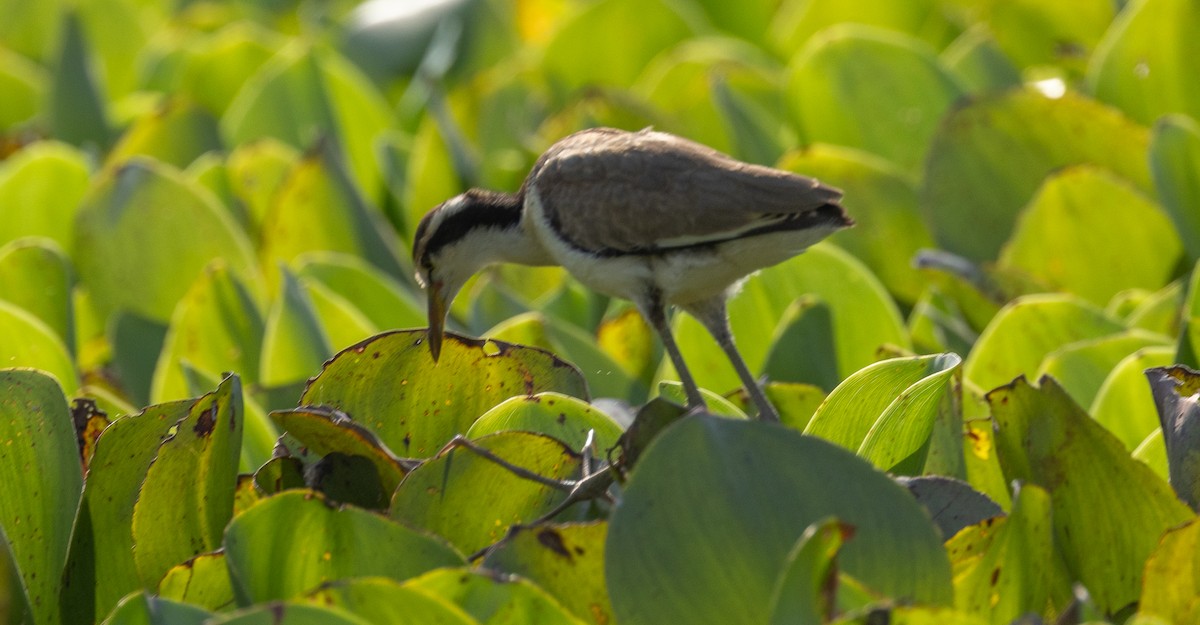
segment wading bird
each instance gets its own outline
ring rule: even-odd
[[[428,290],[428,344],[435,362],[438,358],[449,304],[469,277],[487,265],[498,262],[562,266],[584,285],[601,293],[631,300],[658,334],[683,384],[689,408],[704,407],[704,401],[669,330],[667,307],[680,307],[702,323],[728,356],[763,420],[779,419],[734,345],[725,302],[738,283],[751,273],[797,255],[816,242],[853,223],[839,203],[842,192],[805,176],[742,162],[698,143],[651,129],[633,132],[597,127],[572,134],[551,146],[537,161],[516,194],[472,189],[439,205],[424,216],[416,230],[413,251],[418,283]]]

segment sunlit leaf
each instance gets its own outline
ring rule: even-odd
[[[0,162],[0,221],[5,225],[0,231],[0,242],[6,243],[24,236],[41,236],[51,238],[64,249],[69,249],[72,241],[72,226],[76,210],[88,187],[89,167],[83,154],[71,146],[54,141],[39,141],[22,149],[15,154]]]
[[[1139,613],[1158,616],[1171,623],[1186,623],[1200,620],[1200,550],[1200,521],[1192,520],[1186,524],[1167,531],[1156,549],[1146,563],[1143,589],[1139,605]]]
[[[73,350],[75,343],[73,301],[71,291],[74,281],[72,268],[69,260],[61,249],[47,239],[28,238],[15,241],[7,245],[0,245],[0,299],[15,305],[30,313],[54,331],[68,351]]]
[[[263,384],[278,386],[305,380],[316,374],[334,351],[332,344],[319,316],[313,301],[291,271],[281,266],[282,280],[279,289],[279,294],[268,313],[263,335],[260,379]]]
[[[1128,450],[1132,451],[1160,426],[1158,416],[1154,409],[1154,399],[1144,373],[1148,369],[1168,366],[1174,362],[1174,347],[1149,347],[1129,354],[1111,369],[1097,393],[1088,412],[1099,423],[1123,442]]]
[[[1168,115],[1157,121],[1154,127],[1150,147],[1150,163],[1156,190],[1164,208],[1174,224],[1192,263],[1200,259],[1200,207],[1200,159],[1200,128],[1193,118],[1180,115]]]
[[[1046,3],[1033,0],[1012,0],[992,5],[987,23],[999,46],[1010,59],[1020,67],[1053,66],[1065,69],[1071,77],[1081,77],[1093,50],[1104,35],[1115,15],[1116,7],[1106,0],[1072,0],[1068,2]]]
[[[549,625],[569,625],[586,622],[573,617],[541,587],[523,577],[498,578],[474,569],[458,569],[442,568],[409,580],[404,585],[452,602],[460,607],[481,623],[500,625],[520,625],[526,623],[545,623]]]
[[[221,148],[216,119],[208,112],[179,100],[167,104],[150,114],[141,117],[125,132],[109,154],[108,163],[120,163],[135,155],[148,156],[179,168],[184,168],[201,155]]]
[[[768,32],[768,38],[778,52],[786,56],[798,50],[815,34],[833,25],[844,23],[860,24],[915,36],[940,49],[952,40],[956,29],[945,10],[933,0],[916,0],[900,3],[884,0],[859,0],[852,4],[834,0],[783,0]]]
[[[156,589],[160,597],[199,606],[209,610],[222,610],[233,606],[234,598],[230,574],[222,552],[202,554],[170,569]]]
[[[301,599],[317,606],[337,609],[356,616],[370,623],[385,623],[397,625],[475,625],[475,621],[447,599],[404,584],[394,579],[383,577],[360,577],[351,579],[335,580],[323,585]],[[438,568],[435,572],[447,570]]]
[[[0,362],[7,367],[28,367],[38,369],[52,376],[67,393],[74,393],[79,386],[80,380],[73,361],[66,347],[53,329],[29,312],[4,300],[0,301]]]
[[[222,115],[242,87],[277,50],[280,44],[275,33],[246,22],[235,22],[221,29],[186,49],[186,56],[178,73],[179,87],[183,93],[215,115]]]
[[[140,591],[123,598],[113,611],[103,620],[103,625],[202,625],[213,615],[209,612],[196,606],[157,596],[144,591]]]
[[[836,556],[845,541],[853,538],[854,528],[832,518],[809,526],[791,550],[775,586],[775,591],[771,599],[771,611],[770,624],[781,625],[787,623],[810,622],[814,623],[826,621],[835,609],[837,575]]]
[[[531,396],[520,396],[509,398],[486,412],[468,429],[467,436],[472,439],[498,432],[514,430],[540,433],[557,439],[573,450],[581,450],[590,432],[594,432],[594,446],[601,454],[615,446],[622,432],[620,426],[607,415],[595,409],[582,400],[552,392],[546,392]]]
[[[1169,345],[1170,341],[1165,337],[1142,331],[1134,330],[1092,339],[1086,339],[1066,345],[1051,352],[1043,361],[1036,377],[1047,375],[1053,376],[1080,406],[1091,406],[1110,372],[1125,358],[1136,351]]]

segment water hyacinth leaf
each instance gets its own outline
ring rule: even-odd
[[[828,392],[838,385],[839,377],[836,347],[833,343],[833,327],[830,307],[817,296],[802,296],[789,304],[779,321],[764,368],[764,375],[771,380],[812,384]]]
[[[515,474],[507,468],[464,447],[447,450],[408,473],[393,497],[390,509],[391,517],[405,524],[443,537],[464,554],[472,554],[500,540],[511,525],[532,522],[551,510],[565,498],[566,493]],[[547,436],[526,432],[507,431],[476,439],[475,444],[507,462],[548,479],[558,481],[578,478],[580,457],[560,442]]]
[[[358,342],[377,333],[379,329],[348,300],[315,280],[298,279],[312,304],[312,308],[328,338],[328,344],[336,349]]]
[[[1011,381],[1019,375],[1032,375],[1036,373],[1046,355],[1063,346],[1079,341],[1099,338],[1123,331],[1123,326],[1099,309],[1076,297],[1063,294],[1021,296],[1000,311],[980,336],[964,364],[964,378],[980,389],[986,391]],[[1037,328],[1037,332],[1031,332],[1030,328]]]
[[[7,476],[5,488],[0,493],[0,531],[4,544],[0,545],[9,555],[18,580],[11,587],[25,596],[13,600],[14,607],[24,602],[29,611],[23,618],[32,623],[50,624],[63,622],[59,598],[64,583],[61,574],[67,559],[72,529],[83,487],[78,450],[67,402],[60,385],[51,377],[31,369],[0,369],[0,473]]]
[[[808,527],[790,551],[771,598],[770,621],[773,625],[782,625],[788,623],[816,623],[825,621],[835,612],[837,574],[836,557],[843,543],[853,537],[853,527],[839,522],[835,519],[826,519]]]
[[[302,158],[276,192],[262,225],[262,255],[266,259],[290,262],[306,251],[335,251],[357,256],[394,277],[406,274],[401,266],[391,240],[384,235],[388,230],[381,215],[367,204],[361,193],[346,175],[337,155],[328,142],[321,142]]]
[[[349,577],[382,576],[402,581],[438,567],[463,565],[462,558],[443,543],[371,512],[350,506],[336,507],[312,491],[288,491],[268,498],[235,518],[225,531],[224,548],[239,605],[297,597],[329,581]]]
[[[952,608],[917,606],[898,606],[862,611],[830,622],[830,625],[871,625],[877,619],[884,619],[891,625],[986,625],[987,621],[971,614]]]
[[[300,600],[309,601],[312,605],[337,609],[353,615],[369,623],[385,623],[399,625],[475,625],[478,621],[473,620],[462,610],[446,599],[385,577],[361,577],[353,579],[336,580],[322,586]]]
[[[858,450],[858,454],[887,472],[912,474],[933,473],[951,476],[963,476],[961,394],[961,358],[956,353],[925,357],[929,369],[923,378],[903,390],[883,411],[867,433]]]
[[[1149,380],[1161,424],[1163,437],[1169,462],[1170,483],[1180,498],[1194,509],[1200,508],[1200,447],[1200,404],[1196,401],[1200,391],[1200,374],[1183,366],[1147,370],[1146,375]]]
[[[185,168],[203,154],[222,149],[216,119],[206,111],[194,105],[177,100],[168,102],[158,109],[135,120],[109,153],[108,162],[113,164],[120,163],[136,155],[150,157],[178,168]]]
[[[104,625],[203,625],[213,615],[208,611],[196,606],[151,594],[145,591],[139,591],[122,599],[113,611],[103,621]]]
[[[302,443],[308,451],[319,456],[335,453],[366,458],[378,476],[381,487],[388,494],[392,493],[412,464],[396,457],[373,433],[350,419],[343,413],[320,407],[302,407],[293,410],[271,412],[271,419],[282,429]]]
[[[1048,354],[1040,367],[1037,378],[1047,375],[1054,377],[1079,405],[1088,406],[1092,404],[1110,372],[1127,356],[1139,350],[1170,345],[1170,340],[1166,337],[1138,330],[1132,330],[1094,339],[1087,339],[1066,345]]]
[[[1031,0],[1016,0],[991,6],[987,24],[999,46],[1008,57],[1021,68],[1048,66],[1062,68],[1070,77],[1081,78],[1091,55],[1113,20],[1117,7],[1105,0],[1076,0],[1060,3],[1042,3]]]
[[[1051,290],[1075,293],[1098,305],[1105,305],[1120,291],[1131,288],[1158,289],[1170,282],[1183,250],[1173,224],[1159,207],[1125,182],[1096,167],[1078,166],[1061,170],[1048,177],[1018,218],[1012,237],[1002,249],[998,262],[1000,266],[1020,270],[1046,284]],[[1088,236],[1061,237],[1061,232],[1087,232]],[[1109,253],[1118,248],[1124,251],[1119,256]]]
[[[77,10],[62,11],[59,43],[49,93],[48,123],[53,137],[85,149],[103,151],[108,149],[115,134],[109,123],[109,112],[104,96],[105,90],[99,70],[92,55],[93,51]]]
[[[0,163],[0,222],[5,225],[0,234],[0,245],[22,237],[37,236],[50,238],[64,249],[69,249],[73,236],[73,222],[76,211],[87,190],[89,182],[89,166],[84,154],[72,146],[52,140],[42,140],[26,146]]]
[[[93,622],[98,617],[109,613],[123,596],[143,586],[134,559],[132,526],[135,506],[142,483],[162,441],[166,439],[170,429],[187,417],[195,400],[182,400],[148,407],[144,411],[114,420],[98,440],[90,464],[65,576],[64,604],[70,611],[65,615],[74,622]]]
[[[44,95],[48,75],[36,64],[8,48],[0,52],[0,90],[8,96],[4,102],[0,104],[0,131],[9,131],[28,121],[36,115]]]
[[[1045,488],[1051,497],[1055,542],[1072,577],[1085,585],[1099,608],[1110,614],[1137,600],[1141,590],[1141,568],[1156,546],[1161,535],[1169,528],[1193,517],[1192,513],[1150,468],[1130,457],[1121,442],[1093,421],[1052,378],[1043,378],[1036,388],[1020,377],[1011,384],[994,390],[988,396],[998,431],[996,443],[1006,478]],[[1095,545],[1107,545],[1104,550],[1096,550]]]
[[[275,195],[287,180],[289,175],[303,157],[298,150],[276,139],[268,137],[235,146],[226,159],[226,170],[231,190],[239,202],[242,212],[243,225],[247,232],[257,236],[273,204]]]
[[[615,86],[631,84],[656,54],[687,38],[691,33],[691,27],[672,4],[658,0],[643,3],[631,0],[605,0],[588,6],[565,20],[546,44],[542,59],[543,68],[554,79],[562,82],[564,88],[572,90],[587,86]],[[608,36],[636,23],[646,36],[630,41]],[[606,58],[606,63],[593,63],[594,58]]]
[[[973,94],[1001,91],[1019,86],[1022,81],[1020,72],[1011,59],[1002,51],[992,35],[984,24],[977,24],[967,29],[945,48],[940,56],[945,66],[956,78],[966,93]]]
[[[225,264],[217,262],[206,267],[175,307],[155,370],[151,390],[151,402],[159,402],[191,396],[184,372],[184,364],[212,376],[218,376],[225,371],[238,371],[248,385],[258,382],[264,332],[263,316],[255,297],[244,281]]]
[[[206,625],[371,625],[371,621],[353,615],[343,610],[296,603],[272,602],[212,618],[206,621]]]
[[[1151,388],[1147,383],[1145,371],[1152,368],[1170,366],[1174,361],[1174,347],[1150,347],[1131,353],[1114,366],[1105,379],[1088,411],[1093,418],[1123,442],[1128,450],[1133,451],[1151,434],[1160,427]]]
[[[763,389],[768,399],[779,413],[782,424],[798,431],[803,431],[811,420],[815,412],[827,397],[823,389],[813,385],[792,383],[770,382]],[[749,396],[742,390],[730,398],[744,411],[748,410],[751,402]]]
[[[199,398],[190,406],[187,417],[179,421],[175,433],[162,442],[141,486],[133,512],[132,528],[134,560],[142,585],[154,588],[170,568],[196,555],[219,548],[225,526],[231,519],[245,419],[240,379],[230,374],[215,391]]]
[[[628,375],[622,367],[611,359],[597,344],[597,338],[592,334],[571,323],[549,317],[546,320],[548,338],[555,349],[550,350],[578,367],[587,379],[589,392],[598,397],[614,397],[627,398],[632,402],[644,401],[649,387]]]
[[[634,379],[649,380],[653,374],[654,367],[661,354],[653,330],[633,305],[601,321],[596,331],[596,345]]]
[[[257,264],[249,241],[212,195],[186,179],[176,169],[154,161],[138,158],[102,174],[79,210],[75,224],[75,245],[73,254],[82,283],[88,288],[99,314],[107,315],[118,310],[127,310],[154,322],[167,323],[176,305],[203,270],[215,258],[223,258],[230,269],[247,279],[254,279],[253,269]],[[165,205],[173,207],[168,212],[160,209]]]
[[[919,298],[925,281],[912,263],[919,250],[934,247],[933,238],[922,218],[916,189],[895,166],[871,154],[838,146],[817,144],[803,151],[789,153],[778,163],[781,168],[813,177],[843,190],[848,198],[848,210],[858,223],[854,228],[835,233],[830,240],[863,261],[896,298],[911,304]]]
[[[949,563],[936,531],[926,514],[904,489],[860,458],[832,444],[769,424],[695,416],[681,420],[660,435],[638,461],[611,520],[606,548],[606,576],[616,618],[623,624],[676,622],[701,623],[767,622],[770,598],[789,551],[808,525],[832,516],[856,528],[854,539],[846,544],[839,557],[840,569],[875,591],[929,605],[947,605],[953,601]],[[840,488],[848,479],[857,485],[855,489]]]
[[[943,537],[947,540],[956,535],[963,528],[1003,514],[1003,510],[994,501],[965,482],[944,476],[931,475],[914,478],[897,478],[929,513],[931,518],[938,527]]]
[[[241,89],[248,81],[277,51],[281,39],[274,33],[251,22],[242,21],[230,24],[190,46],[179,70],[180,82],[179,89],[189,98],[215,115],[223,114]]]
[[[58,246],[48,239],[30,238],[18,240],[0,247],[0,299],[22,308],[36,317],[52,330],[70,351],[74,346],[74,319],[72,294],[73,274],[70,261]]]
[[[373,141],[391,124],[391,114],[384,99],[357,70],[334,52],[320,46],[295,43],[284,47],[269,60],[245,83],[227,109],[221,121],[221,127],[229,145],[238,145],[265,137],[273,137],[302,150],[321,141],[330,146],[330,157],[342,162],[354,182],[344,181],[372,200],[378,199],[384,188],[381,174],[374,161]]]
[[[944,113],[963,93],[956,80],[931,49],[919,40],[893,32],[859,25],[838,25],[822,31],[811,39],[789,64],[787,95],[801,133],[807,143],[829,143],[860,149],[886,158],[914,178],[920,170],[930,141]]]
[[[982,96],[951,111],[932,140],[921,189],[921,201],[940,247],[974,261],[992,261],[1008,239],[1021,209],[1029,202],[1047,175],[1068,165],[1089,163],[1109,170],[1149,196],[1153,191],[1146,154],[1150,133],[1112,109],[1070,92],[1054,100],[1032,90],[1018,90]],[[990,193],[979,193],[985,187]]]
[[[737,419],[748,419],[750,412],[741,408],[725,397],[704,388],[700,388],[700,393],[706,404],[706,411],[712,414]],[[681,407],[686,407],[688,399],[682,384],[678,382],[668,381],[661,381],[658,386],[659,393],[658,397],[672,402]]]
[[[1180,115],[1166,115],[1155,123],[1150,144],[1150,164],[1156,190],[1163,207],[1173,222],[1192,263],[1200,259],[1200,207],[1200,151],[1200,127],[1193,118]]]
[[[377,434],[392,451],[403,457],[417,458],[432,456],[456,434],[465,432],[479,416],[508,397],[554,391],[587,400],[586,384],[577,369],[546,352],[496,341],[474,340],[447,333],[438,363],[432,362],[424,330],[388,331],[343,350],[309,383],[301,399],[301,405],[321,405],[342,411]]]
[[[1168,530],[1155,550],[1146,563],[1143,590],[1139,604],[1139,613],[1158,617],[1170,623],[1186,623],[1200,620],[1200,573],[1200,521],[1193,520],[1181,526]]]
[[[614,614],[605,583],[605,558],[608,523],[601,521],[587,523],[549,524],[533,527],[522,527],[509,536],[508,540],[489,551],[483,562],[485,567],[506,572],[531,581],[543,589],[582,622],[593,623],[613,622]]]
[[[451,602],[459,607],[480,623],[492,623],[496,625],[519,625],[525,623],[545,623],[549,625],[578,625],[585,622],[574,617],[542,588],[526,578],[515,576],[501,578],[472,569],[464,568],[459,569],[443,568],[406,581],[404,586]]]
[[[531,396],[516,396],[504,401],[483,414],[471,427],[466,434],[468,438],[475,439],[488,434],[515,430],[541,433],[561,441],[570,449],[581,450],[590,433],[594,431],[594,446],[601,453],[614,447],[622,433],[621,427],[611,417],[597,410],[582,400],[553,392],[544,392]]]
[[[324,362],[333,354],[334,350],[311,297],[291,271],[280,265],[281,282],[278,296],[268,313],[263,336],[259,378],[262,384],[273,386],[282,386],[305,380],[321,369]]]
[[[391,277],[355,256],[330,252],[309,252],[298,257],[295,262],[295,274],[302,279],[314,280],[352,304],[371,324],[380,329],[391,329],[423,326],[427,324],[425,306]]]
[[[972,525],[949,537],[946,544],[955,572],[956,605],[960,610],[980,616],[990,623],[1010,623],[1030,610],[1047,612],[1051,606],[1060,610],[1066,607],[1072,596],[1068,579],[1054,548],[1054,532],[1050,497],[1046,490],[1034,485],[1023,485],[1019,491],[1010,514],[987,519]]]
[[[170,569],[157,587],[158,596],[163,598],[199,606],[208,610],[216,611],[230,609],[234,604],[232,581],[222,551],[208,554],[202,554]]]
[[[894,345],[903,349],[910,346],[909,338],[895,303],[875,277],[856,259],[833,246],[817,244],[801,255],[751,276],[729,303],[729,315],[738,347],[752,372],[761,371],[770,350],[777,326],[786,309],[798,298],[811,293],[829,307],[838,378],[842,379],[878,359],[877,353],[881,345]],[[740,387],[740,381],[724,353],[703,327],[688,315],[677,315],[673,324],[674,334],[691,372],[700,386],[723,392]],[[669,363],[664,362],[662,377],[670,373]]]
[[[937,8],[935,0],[915,0],[911,2],[897,3],[886,0],[860,0],[852,5],[834,0],[814,0],[806,2],[784,2],[768,30],[769,39],[777,53],[785,56],[801,49],[813,35],[833,25],[848,22],[916,36],[940,50],[949,43],[959,28],[950,21],[949,15]]]
[[[65,392],[73,394],[79,388],[80,380],[73,361],[66,347],[53,329],[29,312],[4,300],[0,300],[0,353],[0,361],[9,366],[36,368],[52,376],[62,387]]]
[[[1200,120],[1200,87],[1186,79],[1200,51],[1200,42],[1190,35],[1200,28],[1200,7],[1187,0],[1164,0],[1153,2],[1135,2],[1127,5],[1124,12],[1110,27],[1093,55],[1087,77],[1088,86],[1098,99],[1113,104],[1141,123],[1149,124],[1165,113],[1179,112]]]

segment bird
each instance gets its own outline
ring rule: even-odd
[[[413,259],[418,284],[428,292],[428,343],[434,363],[439,359],[448,307],[467,280],[484,267],[499,262],[539,266],[559,265],[590,290],[631,301],[659,337],[681,381],[689,409],[705,409],[705,402],[671,333],[668,315],[670,306],[688,312],[706,328],[730,360],[762,420],[779,421],[779,416],[736,348],[728,319],[726,301],[750,274],[789,259],[837,231],[855,225],[841,204],[843,192],[807,176],[741,161],[702,144],[652,128],[630,131],[599,127],[582,130],[556,141],[538,158],[516,193],[471,189],[432,208],[414,230]]]

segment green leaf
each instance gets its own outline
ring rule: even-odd
[[[61,574],[66,562],[73,524],[83,487],[80,460],[70,413],[61,387],[54,379],[37,371],[24,369],[2,369],[0,373],[0,474],[5,476],[5,486],[0,491],[0,536],[19,577],[19,589],[30,612],[24,616],[28,623],[49,624],[63,623],[59,598],[64,583]],[[16,599],[13,604],[20,605],[23,599]]]
[[[1092,52],[1105,34],[1116,13],[1116,6],[1106,0],[1072,0],[1068,2],[1048,3],[1031,0],[1011,0],[991,6],[987,24],[1002,51],[1020,68],[1051,66],[1076,78],[1081,77]]]
[[[281,277],[280,292],[268,313],[263,336],[259,378],[263,385],[281,386],[305,380],[318,371],[334,351],[312,299],[291,271],[281,265],[280,269]]]
[[[857,532],[838,557],[844,571],[872,589],[892,597],[940,606],[953,601],[949,563],[936,532],[926,514],[905,490],[864,461],[831,444],[769,424],[696,416],[681,420],[660,435],[640,459],[629,478],[621,501],[612,515],[606,547],[606,576],[617,620],[623,624],[680,622],[693,623],[766,622],[777,579],[790,551],[806,527],[831,515],[855,527]]]
[[[228,182],[242,209],[243,226],[247,232],[257,236],[271,208],[276,194],[302,158],[299,151],[280,141],[267,137],[238,145],[231,150],[226,161]]]
[[[134,559],[140,580],[145,587],[155,588],[166,572],[175,565],[199,554],[213,551],[219,547],[225,526],[231,518],[245,416],[240,379],[235,375],[229,375],[216,390],[199,398],[190,406],[187,417],[178,422],[175,433],[162,442],[141,486],[133,512],[132,526]]]
[[[464,554],[472,554],[500,540],[511,525],[535,521],[557,505],[567,496],[564,492],[515,474],[510,469],[464,448],[449,449],[422,464],[407,475],[394,494],[390,509],[391,517],[405,524],[442,536]],[[525,432],[507,431],[483,437],[473,442],[503,460],[551,480],[578,479],[580,457],[560,442],[548,436]]]
[[[439,362],[433,365],[425,339],[425,330],[388,331],[343,350],[310,382],[300,401],[301,405],[321,405],[340,410],[376,433],[391,450],[405,457],[421,458],[433,455],[456,434],[465,432],[479,416],[508,397],[552,391],[587,399],[586,385],[577,369],[545,352],[497,341],[471,340],[447,333]]]
[[[156,589],[160,597],[199,606],[214,611],[228,609],[234,605],[233,585],[223,552],[199,555],[170,569]]]
[[[292,410],[271,412],[271,418],[281,428],[302,443],[309,452],[318,456],[334,453],[361,457],[369,460],[378,477],[382,489],[390,497],[409,468],[398,458],[369,430],[349,419],[345,414],[318,407],[303,407]]]
[[[59,46],[56,56],[56,67],[52,74],[49,96],[49,126],[55,138],[91,151],[105,151],[116,136],[109,122],[104,86],[98,77],[99,72],[77,10],[63,11]]]
[[[622,433],[620,425],[607,415],[591,407],[587,402],[555,392],[544,392],[529,396],[518,396],[510,398],[490,409],[476,420],[466,434],[468,438],[475,439],[488,434],[515,430],[541,433],[563,442],[569,449],[581,451],[590,431],[595,433],[595,448],[602,453],[614,447]]]
[[[1154,408],[1154,399],[1144,373],[1147,369],[1170,366],[1174,361],[1174,347],[1148,347],[1129,354],[1111,369],[1095,397],[1088,412],[1099,423],[1123,442],[1128,450],[1133,451],[1151,434],[1160,427],[1158,416]]]
[[[1145,372],[1150,384],[1161,425],[1169,464],[1171,485],[1180,498],[1194,509],[1200,508],[1200,440],[1200,415],[1197,410],[1196,397],[1200,392],[1200,374],[1181,366],[1151,369]]]
[[[185,57],[178,71],[180,91],[215,115],[223,114],[243,86],[270,58],[280,46],[280,37],[275,33],[250,22],[233,22],[185,49]]]
[[[1055,542],[1072,577],[1086,586],[1099,608],[1107,613],[1116,612],[1139,598],[1141,587],[1141,568],[1165,530],[1193,517],[1191,511],[1176,499],[1169,486],[1142,463],[1130,458],[1122,443],[1093,421],[1052,378],[1043,378],[1037,389],[1020,377],[1013,383],[990,392],[987,396],[998,431],[996,443],[1006,478],[1045,488],[1051,497]]]
[[[184,294],[213,258],[222,258],[232,270],[247,279],[254,279],[255,258],[249,241],[212,195],[184,178],[177,170],[151,160],[135,159],[102,174],[85,199],[76,220],[74,254],[82,283],[87,287],[101,316],[125,309],[153,321],[165,323]],[[164,205],[171,206],[171,210],[161,210]]]
[[[79,377],[70,354],[53,329],[28,311],[0,299],[0,347],[0,359],[6,366],[29,367],[38,369],[52,376],[62,387],[65,392],[73,394],[79,387]]]
[[[89,185],[89,166],[83,154],[68,144],[47,140],[33,143],[0,162],[0,219],[5,225],[0,235],[0,242],[5,243],[26,236],[41,236],[53,239],[62,249],[69,249],[73,235],[72,225],[76,211]]]
[[[195,606],[156,596],[143,591],[139,591],[122,599],[113,611],[102,623],[102,625],[202,625],[213,615],[208,611]]]
[[[914,478],[897,478],[929,513],[931,518],[938,527],[943,537],[948,540],[965,527],[1002,515],[1003,511],[997,504],[984,494],[974,489],[967,483],[948,477],[934,475]]]
[[[425,306],[391,277],[356,256],[329,252],[309,252],[298,257],[295,262],[295,274],[302,279],[314,280],[350,303],[378,328],[385,329],[427,326]]]
[[[1147,130],[1122,116],[1119,112],[1071,92],[1054,100],[1031,90],[1018,90],[984,96],[951,110],[934,136],[925,169],[921,200],[940,247],[977,262],[994,259],[1011,232],[1021,209],[1029,202],[1048,174],[1070,165],[1087,163],[1105,168],[1132,183],[1135,188],[1149,195],[1153,189],[1145,156],[1149,139]]]
[[[980,389],[986,391],[1011,381],[1019,375],[1034,375],[1047,355],[1057,349],[1074,342],[1108,336],[1122,331],[1123,327],[1100,310],[1073,296],[1054,294],[1021,297],[1013,301],[998,313],[979,338],[964,364],[964,378]]]
[[[52,330],[69,351],[75,346],[73,302],[71,294],[73,279],[70,261],[56,244],[48,240],[33,238],[18,240],[0,247],[0,299],[22,308],[36,317]]]
[[[809,525],[790,552],[775,586],[770,602],[770,624],[783,625],[789,623],[822,623],[835,612],[837,573],[836,559],[837,553],[845,542],[853,537],[854,528],[835,519],[828,519]]]
[[[213,618],[206,622],[206,625],[372,625],[370,621],[355,616],[343,610],[303,604],[272,602]]]
[[[494,625],[521,625],[527,623],[544,623],[548,625],[577,625],[586,621],[573,617],[541,587],[526,578],[517,576],[499,577],[477,570],[464,568],[460,569],[442,568],[404,582],[405,587],[420,591],[454,603],[479,622]]]
[[[132,526],[135,506],[141,486],[161,444],[169,435],[169,431],[188,416],[195,400],[182,400],[149,407],[138,413],[117,419],[108,426],[97,441],[84,488],[81,508],[73,535],[64,593],[67,619],[76,622],[94,622],[98,616],[108,614],[123,596],[144,586],[135,565]]]
[[[1127,356],[1139,350],[1170,345],[1169,338],[1138,330],[1132,330],[1094,339],[1087,339],[1066,345],[1048,354],[1040,367],[1037,378],[1047,375],[1054,377],[1079,405],[1091,406],[1111,371]]]
[[[328,581],[344,578],[378,575],[403,580],[439,567],[462,565],[462,558],[442,543],[371,512],[353,507],[334,507],[318,494],[310,491],[288,491],[268,498],[232,520],[225,533],[224,548],[239,605],[295,597],[313,590]]]
[[[861,149],[887,159],[915,178],[922,166],[929,143],[944,113],[962,93],[957,81],[929,47],[919,40],[882,29],[849,24],[831,27],[812,37],[788,65],[787,97],[806,143],[829,143]]]
[[[1050,175],[1018,218],[1012,237],[1002,250],[998,262],[999,266],[1020,270],[1040,280],[1052,290],[1075,293],[1099,305],[1104,305],[1120,291],[1132,288],[1157,289],[1166,285],[1173,277],[1183,251],[1174,227],[1161,208],[1123,181],[1096,166],[1067,167]],[[1087,232],[1087,236],[1061,236],[1065,232]],[[1122,249],[1121,255],[1111,254],[1113,249]]]
[[[1200,521],[1193,520],[1181,526],[1168,530],[1146,563],[1143,588],[1139,605],[1139,614],[1158,616],[1169,623],[1186,623],[1200,620],[1200,570]]]
[[[376,577],[367,577],[354,579],[338,580],[322,586],[304,599],[316,605],[338,609],[354,615],[370,623],[385,623],[399,625],[473,625],[477,623],[459,608],[446,599],[388,578]],[[437,569],[435,573],[451,569]]]
[[[608,523],[601,521],[587,523],[547,524],[536,527],[522,527],[511,534],[506,541],[489,551],[484,560],[484,566],[509,573],[531,581],[543,589],[574,614],[575,618],[588,623],[602,623],[613,622],[613,610],[605,583],[605,558]]]
[[[46,72],[39,66],[28,59],[6,48],[0,51],[0,92],[6,93],[6,98],[0,102],[0,132],[11,131],[28,122],[37,115],[44,94],[47,81]]]
[[[786,56],[798,50],[817,33],[837,24],[848,23],[859,24],[911,35],[921,38],[934,47],[940,49],[950,42],[959,27],[951,21],[949,13],[941,8],[935,0],[915,0],[899,3],[888,0],[858,0],[852,4],[834,0],[810,0],[805,2],[782,2],[768,32],[769,41],[778,54]]]
[[[706,404],[706,411],[715,415],[737,419],[750,419],[748,412],[724,397],[706,389],[701,388],[700,393]],[[682,408],[687,405],[686,392],[680,382],[663,381],[658,384],[659,397],[670,401]]]
[[[216,119],[199,107],[176,100],[169,101],[158,109],[135,120],[109,153],[107,163],[119,164],[136,155],[147,156],[181,169],[186,167],[204,153],[221,149]]]
[[[1192,35],[1200,26],[1200,7],[1188,0],[1131,1],[1111,25],[1092,57],[1086,81],[1097,98],[1115,105],[1140,122],[1149,124],[1164,113],[1180,112],[1200,120],[1200,87],[1187,79],[1194,67],[1194,61],[1200,54],[1200,43]]]
[[[973,94],[1003,91],[1019,86],[1022,82],[1021,73],[1010,58],[1002,51],[985,24],[980,23],[968,28],[943,50],[941,58],[947,69],[953,73],[966,92]]]
[[[1156,190],[1164,208],[1173,222],[1191,263],[1200,260],[1200,177],[1200,127],[1193,118],[1180,115],[1167,115],[1154,124],[1150,146],[1150,165]]]

